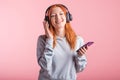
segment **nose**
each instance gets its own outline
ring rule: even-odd
[[[60,19],[60,15],[58,13],[56,16],[56,21],[59,21]]]

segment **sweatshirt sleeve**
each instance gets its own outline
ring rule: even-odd
[[[78,55],[76,51],[75,51],[74,55],[75,53],[74,58],[75,65],[76,71],[76,72],[80,72],[83,71],[86,66],[87,62],[87,59],[85,54],[81,56]],[[82,37],[78,36],[77,40],[77,44],[76,49],[77,51],[83,44],[84,46],[84,41]]]
[[[49,38],[43,39],[45,38],[41,36],[38,38],[37,45],[37,59],[38,63],[42,69],[49,71],[51,69],[52,63],[52,58],[54,54],[53,51],[53,39],[47,39]]]
[[[83,71],[86,66],[87,62],[86,56],[84,55],[80,56],[76,55],[74,59],[75,63],[76,72],[80,72]]]

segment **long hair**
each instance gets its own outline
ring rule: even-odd
[[[65,36],[67,41],[70,46],[71,49],[73,50],[75,48],[76,42],[76,34],[73,30],[70,24],[70,23],[71,22],[65,24]],[[59,4],[56,4],[52,5],[48,11],[48,15],[50,21],[50,18],[50,17],[52,9],[56,7],[60,7],[63,11],[65,16],[66,16],[67,11],[65,7]],[[55,28],[52,26],[51,21],[50,22],[50,30],[53,35],[53,49],[56,45],[56,37]]]

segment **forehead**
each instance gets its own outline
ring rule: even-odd
[[[55,13],[62,12],[64,11],[59,7],[54,7],[53,9],[52,7],[51,13]]]

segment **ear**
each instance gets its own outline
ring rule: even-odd
[[[45,16],[44,20],[49,22],[49,17],[47,16]]]
[[[66,14],[66,20],[68,24],[71,20],[72,22],[72,16],[68,11]]]

